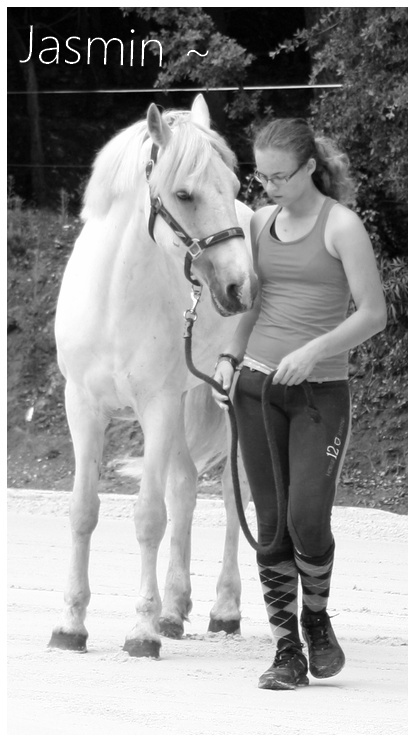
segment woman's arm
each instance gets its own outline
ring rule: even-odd
[[[221,353],[233,355],[239,362],[242,361],[248,341],[259,314],[261,302],[261,284],[258,276],[258,292],[252,309],[244,314],[239,323],[232,339],[227,346],[222,349]],[[275,209],[275,206],[265,206],[253,214],[250,223],[250,232],[254,269],[258,275],[258,238],[261,231]],[[214,379],[227,391],[231,388],[235,371],[230,361],[225,359],[219,359],[215,370]],[[223,403],[228,397],[220,394],[214,390],[213,395],[215,400],[223,409],[227,409],[227,405]]]
[[[232,339],[228,342],[227,346],[223,348],[223,353],[228,353],[233,355],[240,361],[242,360],[245,352],[250,335],[259,315],[261,301],[260,290],[260,286],[252,309],[242,315]]]
[[[326,232],[326,245],[330,253],[342,261],[356,310],[335,329],[312,340],[301,348],[283,358],[274,377],[273,383],[281,383],[290,385],[302,383],[311,373],[316,363],[324,359],[355,347],[385,328],[387,315],[385,300],[370,239],[359,217],[350,210],[338,204],[333,208],[328,221]]]
[[[229,343],[223,348],[222,353],[234,356],[239,362],[242,361],[249,338],[259,314],[261,301],[259,287],[258,292],[253,308],[242,316],[239,322],[233,337]],[[219,359],[215,371],[214,378],[227,392],[231,387],[235,371],[230,361],[225,358]],[[214,389],[213,394],[215,400],[222,408],[226,409],[226,405],[222,403],[228,398],[224,395],[220,394]]]

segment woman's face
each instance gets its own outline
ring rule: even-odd
[[[285,205],[297,199],[311,183],[311,175],[314,170],[314,159],[304,163],[298,162],[294,154],[285,150],[275,149],[255,150],[255,157],[257,172],[261,178],[261,182],[268,196],[278,204]]]

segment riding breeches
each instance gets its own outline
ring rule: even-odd
[[[277,548],[276,552],[260,559],[263,563],[272,564],[295,550],[310,557],[319,557],[328,552],[333,543],[331,528],[331,514],[338,481],[350,437],[350,397],[348,380],[309,383],[314,405],[320,415],[311,416],[304,385],[272,385],[270,395],[271,419],[276,438],[276,454],[279,459],[284,486],[283,496],[287,499],[287,520],[283,542]],[[262,546],[270,544],[275,536],[278,518],[277,497],[271,457],[264,422],[261,399],[262,387],[267,375],[243,366],[235,388],[234,403],[241,452],[257,515],[258,539]]]

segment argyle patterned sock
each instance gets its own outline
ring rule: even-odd
[[[298,599],[298,572],[293,558],[289,557],[273,566],[263,566],[258,561],[259,574],[269,621],[273,637],[277,647],[280,639],[284,639],[292,642],[297,645],[301,645],[298,628]]]
[[[301,554],[295,549],[294,554],[295,562],[300,576],[303,596],[303,603],[305,607],[314,612],[326,610],[330,591],[330,586],[334,557],[335,544],[333,543],[329,550],[322,557],[309,557]]]

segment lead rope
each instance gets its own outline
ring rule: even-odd
[[[276,444],[276,438],[271,419],[271,406],[269,401],[273,377],[276,371],[272,371],[266,378],[262,390],[262,406],[264,422],[271,459],[276,491],[278,519],[277,530],[272,543],[267,546],[262,546],[254,538],[247,523],[243,506],[239,479],[237,458],[238,448],[238,435],[235,411],[229,395],[216,380],[200,371],[194,366],[192,358],[192,335],[193,325],[197,318],[196,308],[201,296],[202,286],[192,286],[192,295],[193,303],[192,307],[184,312],[185,326],[183,335],[185,343],[185,356],[188,369],[196,377],[205,382],[220,393],[226,395],[231,431],[231,446],[230,457],[231,471],[236,507],[241,528],[248,542],[257,553],[264,556],[274,552],[281,543],[284,535],[286,523],[287,500],[284,488],[284,484]],[[319,422],[321,418],[314,404],[311,389],[306,381],[303,386],[306,396],[309,413],[314,422]]]

